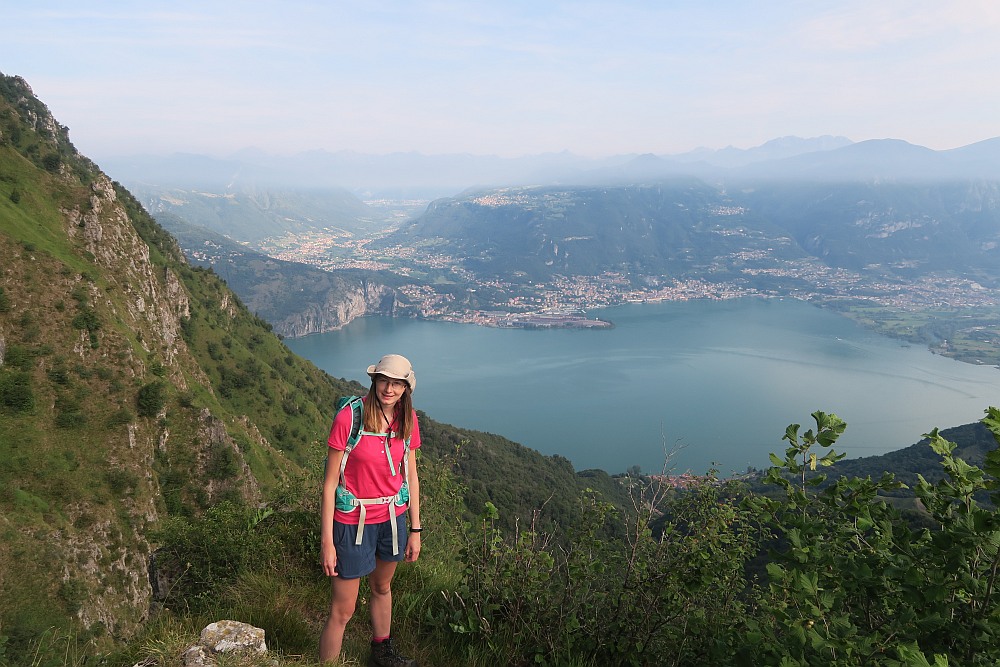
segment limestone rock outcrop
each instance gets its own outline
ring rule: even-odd
[[[271,320],[276,333],[291,338],[332,331],[341,328],[356,318],[371,315],[394,316],[397,301],[395,291],[386,285],[363,281],[357,285],[345,284],[342,289],[327,292],[324,300],[307,306],[299,312],[287,316],[281,319]]]

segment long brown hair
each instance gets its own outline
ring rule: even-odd
[[[401,433],[403,440],[408,439],[411,435],[413,423],[413,411],[410,386],[407,384],[395,407],[395,415],[387,415],[390,419],[399,418],[402,428],[396,428],[397,433]],[[382,423],[381,404],[377,396],[375,385],[375,377],[373,379],[364,404],[363,422],[365,431],[372,432],[380,432]]]

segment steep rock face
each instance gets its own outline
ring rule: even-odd
[[[209,409],[202,409],[199,416],[199,428],[197,442],[201,443],[201,449],[197,452],[199,469],[206,470],[212,465],[211,460],[216,451],[226,451],[239,468],[240,495],[246,500],[253,501],[260,498],[260,489],[247,462],[243,456],[238,445],[229,434],[223,421],[213,415]],[[223,490],[220,484],[209,476],[206,486],[206,492],[211,498]],[[252,434],[257,436],[263,445],[264,440],[249,421],[245,420],[244,425]]]
[[[291,338],[332,331],[341,328],[356,318],[371,315],[382,315],[391,316],[395,313],[396,297],[394,290],[384,285],[365,281],[356,286],[345,285],[342,290],[328,292],[324,302],[308,306],[299,312],[272,323],[276,333]]]
[[[0,317],[0,335],[20,356],[38,349],[37,340],[53,352],[30,365],[22,361],[34,399],[34,409],[1,417],[26,426],[4,445],[19,458],[27,457],[35,471],[32,475],[9,478],[14,488],[34,500],[43,513],[12,516],[13,525],[20,525],[16,548],[38,555],[37,562],[22,562],[17,575],[37,587],[52,587],[84,628],[103,628],[118,635],[132,632],[147,614],[151,594],[145,561],[152,548],[144,532],[161,518],[158,481],[151,468],[160,427],[156,422],[135,419],[127,388],[142,377],[145,361],[113,325],[102,302],[108,293],[94,281],[81,278],[42,253],[19,253],[0,236],[0,252],[6,260],[0,286],[13,295],[6,317]],[[90,335],[71,326],[73,298],[85,302],[100,326]],[[44,320],[45,330],[26,331],[22,323]],[[16,586],[3,594],[20,595],[25,591]],[[65,473],[58,467],[64,461]]]
[[[193,225],[174,215],[164,215],[157,220],[176,237],[179,245],[192,265],[212,268],[238,296],[248,309],[270,324],[273,332],[285,337],[296,337],[336,330],[356,318],[371,315],[399,315],[399,311],[406,308],[405,300],[375,272],[326,270],[305,263],[289,261],[272,257]]]
[[[121,485],[119,517],[107,517],[90,503],[80,502],[66,512],[78,530],[71,533],[61,531],[50,534],[51,543],[62,546],[62,584],[87,592],[76,615],[85,627],[102,626],[115,633],[130,633],[145,617],[153,597],[146,560],[154,548],[146,536],[147,529],[162,518],[159,481],[153,469],[157,451],[168,458],[189,448],[192,443],[173,434],[164,408],[156,421],[129,423],[124,441],[109,443],[107,462],[113,484]],[[146,378],[154,359],[175,388],[186,390],[190,379],[211,392],[211,382],[192,362],[181,332],[181,320],[190,315],[189,298],[177,274],[169,268],[158,267],[150,260],[150,248],[138,234],[108,178],[101,173],[92,185],[88,212],[78,207],[64,211],[67,236],[81,242],[100,270],[100,283],[79,281],[78,289],[86,289],[89,300],[134,335],[143,352],[136,355],[136,346],[125,343],[110,324],[99,331],[96,349],[82,333],[74,350],[84,363],[115,351],[120,367],[135,379]],[[257,499],[260,491],[237,444],[227,432],[222,421],[206,408],[198,414],[196,465],[201,472],[208,468],[214,448],[228,451],[238,467],[239,494],[247,500]],[[222,492],[221,484],[212,481],[204,487],[209,499]]]
[[[101,173],[92,185],[88,211],[84,212],[78,207],[65,211],[67,234],[72,238],[79,238],[98,263],[106,272],[107,279],[126,295],[123,308],[118,308],[112,298],[105,299],[105,303],[134,330],[148,330],[152,334],[147,341],[145,337],[140,340],[146,351],[162,353],[168,363],[174,360],[178,352],[181,318],[190,316],[189,301],[176,274],[168,269],[157,272],[150,261],[150,251],[131,224],[127,213],[117,201],[116,193],[110,179]],[[179,373],[175,379],[183,383],[183,377]]]
[[[197,486],[203,508],[234,492],[250,502],[260,499],[259,485],[232,433],[253,432],[258,449],[280,457],[249,420],[234,427],[215,398],[212,382],[183,336],[185,322],[193,316],[191,298],[180,275],[188,269],[165,245],[154,250],[142,235],[163,237],[112,182],[70,146],[67,135],[21,79],[0,77],[0,122],[7,124],[0,146],[0,172],[13,175],[0,182],[5,207],[0,208],[0,378],[16,378],[18,403],[0,405],[1,488],[10,491],[0,495],[0,563],[16,563],[16,576],[0,577],[0,627],[21,637],[41,630],[65,613],[96,634],[127,636],[137,629],[149,612],[152,593],[147,562],[155,547],[148,534],[165,516],[162,470],[185,482],[210,479],[205,470],[222,455],[228,475]],[[242,310],[228,290],[217,300],[218,327],[228,329]],[[17,614],[29,607],[45,625],[36,628]],[[157,397],[142,406],[144,389]],[[28,158],[41,153],[37,165]],[[219,357],[234,368],[231,357]]]

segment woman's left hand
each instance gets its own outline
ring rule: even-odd
[[[407,540],[407,545],[405,549],[405,560],[408,562],[413,562],[417,560],[421,549],[421,540],[420,533],[410,533]]]

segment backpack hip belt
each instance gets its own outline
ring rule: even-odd
[[[398,555],[399,549],[398,529],[395,511],[395,507],[405,505],[409,499],[408,486],[405,480],[400,490],[396,495],[377,498],[358,498],[342,485],[338,485],[336,492],[336,508],[347,513],[359,509],[359,521],[356,535],[355,544],[361,546],[363,539],[363,531],[366,524],[366,505],[391,505],[389,513],[393,542],[393,555]]]

